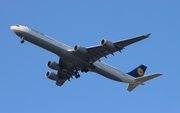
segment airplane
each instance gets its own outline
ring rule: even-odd
[[[147,38],[150,36],[150,33],[146,35],[139,36],[132,38],[127,39],[114,42],[109,41],[105,39],[100,40],[100,45],[93,46],[89,47],[83,47],[79,45],[75,45],[74,47],[71,47],[48,36],[44,34],[29,27],[21,25],[14,25],[9,28],[16,34],[16,35],[20,37],[21,41],[19,42],[24,43],[25,40],[29,42],[47,50],[55,54],[59,57],[59,61],[58,63],[53,61],[48,61],[47,66],[52,69],[57,71],[57,73],[51,72],[49,71],[45,74],[47,78],[48,78],[56,82],[56,85],[61,86],[63,85],[65,81],[69,80],[69,82],[72,77],[79,78],[80,76],[79,71],[87,73],[88,72],[94,72],[112,80],[125,83],[128,83],[127,90],[131,91],[139,85],[144,85],[144,81],[145,82],[149,80],[162,75],[161,73],[156,73],[145,76],[143,76],[145,72],[147,67],[145,65],[141,65],[136,68],[133,70],[127,73],[121,71],[99,60],[103,57],[107,58],[107,55],[111,54],[114,55],[114,51],[115,52],[119,51],[120,52],[127,46],[134,43]]]

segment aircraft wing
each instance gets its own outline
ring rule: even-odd
[[[115,42],[113,42],[113,47],[109,47],[101,45],[90,47],[88,47],[86,48],[89,54],[87,54],[87,58],[92,60],[92,62],[96,62],[95,61],[100,59],[101,57],[105,57],[110,54],[111,54],[115,55],[113,53],[117,51],[121,51],[125,47],[129,45],[144,39],[149,37],[150,36],[150,32],[149,34],[135,37],[134,38],[130,38],[128,39]]]
[[[59,64],[61,68],[62,69],[58,70],[57,74],[59,78],[60,79],[56,81],[56,85],[61,86],[63,85],[66,80],[69,80],[69,82],[71,77],[72,79],[73,73],[73,69],[71,67],[73,66],[71,64],[60,58],[59,59]]]
[[[56,81],[56,85],[61,86],[63,85],[66,80],[67,79],[60,79]]]

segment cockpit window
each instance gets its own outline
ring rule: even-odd
[[[14,25],[18,27],[20,26],[18,25]]]

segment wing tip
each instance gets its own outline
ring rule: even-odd
[[[149,34],[145,35],[146,38],[150,36],[151,34],[152,33],[147,33]]]

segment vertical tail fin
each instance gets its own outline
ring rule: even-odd
[[[140,65],[140,66],[131,71],[132,72],[126,73],[136,78],[139,77],[143,76],[145,72],[147,67],[143,65]]]

